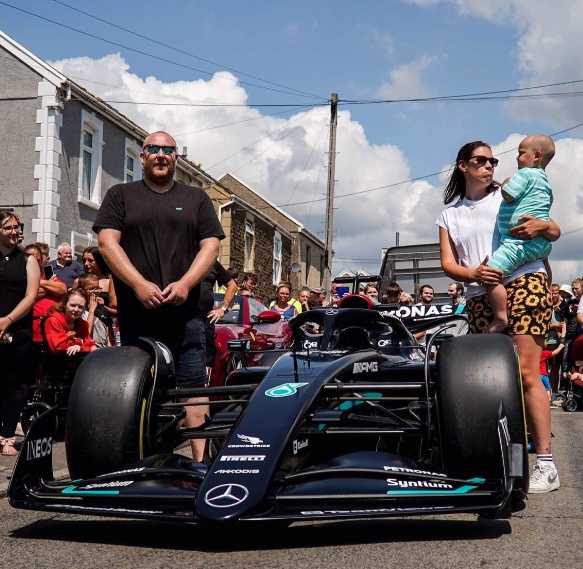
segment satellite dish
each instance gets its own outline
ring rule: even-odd
[[[291,273],[299,273],[301,270],[301,265],[298,263],[296,262],[291,264],[291,268],[290,269]]]

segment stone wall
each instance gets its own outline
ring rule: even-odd
[[[275,231],[274,227],[259,217],[248,214],[246,209],[239,205],[233,205],[230,209],[230,232],[227,233],[227,237],[230,241],[230,254],[229,265],[239,271],[240,279],[244,268],[244,247],[245,219],[252,219],[254,223],[254,240],[253,271],[258,275],[258,285],[256,295],[265,302],[274,297],[275,287],[273,283],[273,240]],[[282,234],[282,280],[288,278],[291,265],[291,239]]]

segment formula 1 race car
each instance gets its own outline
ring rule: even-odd
[[[311,310],[292,318],[293,348],[283,352],[271,367],[244,367],[231,372],[227,386],[187,389],[174,386],[172,356],[164,345],[144,338],[143,346],[102,349],[89,355],[78,370],[70,395],[66,429],[66,450],[71,481],[54,481],[52,472],[53,410],[47,411],[32,424],[14,470],[9,490],[10,503],[17,508],[108,516],[221,523],[279,520],[283,524],[300,520],[377,517],[462,512],[477,513],[487,517],[507,517],[519,506],[528,489],[528,461],[522,393],[516,354],[511,339],[502,335],[450,336],[459,316],[449,315],[428,322],[434,331],[422,347],[399,319],[385,311],[355,308]],[[198,429],[181,426],[186,398],[210,396],[211,417]],[[209,438],[210,458],[200,464],[174,451],[185,439]],[[231,349],[246,352],[245,340],[231,342]]]

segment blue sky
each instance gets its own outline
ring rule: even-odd
[[[527,0],[493,0],[483,7],[469,0],[315,1],[274,2],[260,1],[145,1],[138,2],[63,0],[163,42],[263,78],[325,97],[334,90],[344,99],[443,95],[502,89],[581,78],[583,73],[580,63],[564,51],[564,62],[554,62],[543,53],[531,59],[533,36],[560,42],[572,33],[572,48],[580,41],[560,18],[560,4],[574,10],[577,22],[583,8],[581,0],[532,3]],[[338,162],[356,160],[361,147],[363,172],[356,180],[340,172],[338,192],[349,191],[362,180],[365,188],[439,170],[452,161],[461,143],[478,138],[500,145],[513,133],[552,132],[578,122],[573,100],[559,108],[541,107],[532,102],[488,101],[358,106],[350,108],[350,116],[340,115],[339,131],[345,127],[354,135],[351,155],[339,151]],[[0,5],[2,17],[0,28],[40,57],[54,62],[85,56],[98,61],[107,54],[119,53],[131,72],[142,79],[152,75],[165,84],[209,78],[205,75],[168,64],[68,31]],[[203,63],[116,30],[48,0],[6,0],[11,3],[75,27],[178,62],[214,72],[225,68]],[[347,259],[374,258],[391,233],[402,228],[396,221],[363,258],[362,243],[352,247],[346,235],[359,229],[350,212],[340,212],[337,255]],[[280,204],[273,156],[260,166],[251,154],[254,165],[241,167],[240,177],[255,182],[259,190]],[[309,98],[241,85],[249,103],[314,102]],[[325,178],[316,166],[309,184],[298,177],[284,193],[300,199],[319,195],[316,186],[324,188]],[[315,128],[322,141],[303,154],[298,153],[299,169],[313,159],[325,164],[325,115],[323,124]],[[319,204],[290,208],[291,213],[306,221],[315,231],[321,230],[322,208]],[[219,149],[208,158],[200,148],[203,166],[222,160],[222,169],[238,168],[236,161],[225,160]],[[212,91],[217,100],[232,90],[233,82],[222,81]],[[433,177],[427,186],[408,192],[436,192],[442,181]],[[565,252],[565,272],[579,269],[573,254]],[[205,117],[204,126],[226,122],[218,112]],[[133,100],[154,100],[156,93],[136,93]],[[243,141],[262,132],[237,132],[237,140]],[[544,3],[551,12],[538,14],[531,5]],[[234,133],[227,128],[220,132],[228,143]],[[258,81],[233,72],[234,78],[254,82]],[[197,150],[197,141],[188,140],[189,149]],[[379,193],[374,198],[385,202],[388,197]],[[415,239],[415,230],[411,229],[405,238]],[[101,94],[97,84],[85,86]],[[386,170],[381,168],[382,156],[387,158]],[[136,119],[129,107],[119,107]],[[364,231],[363,243],[371,242]],[[583,130],[570,136],[581,137]]]

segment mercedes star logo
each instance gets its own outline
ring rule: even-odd
[[[214,487],[205,493],[205,503],[212,507],[223,508],[234,507],[246,500],[249,494],[248,489],[244,486],[237,484],[223,484]]]

